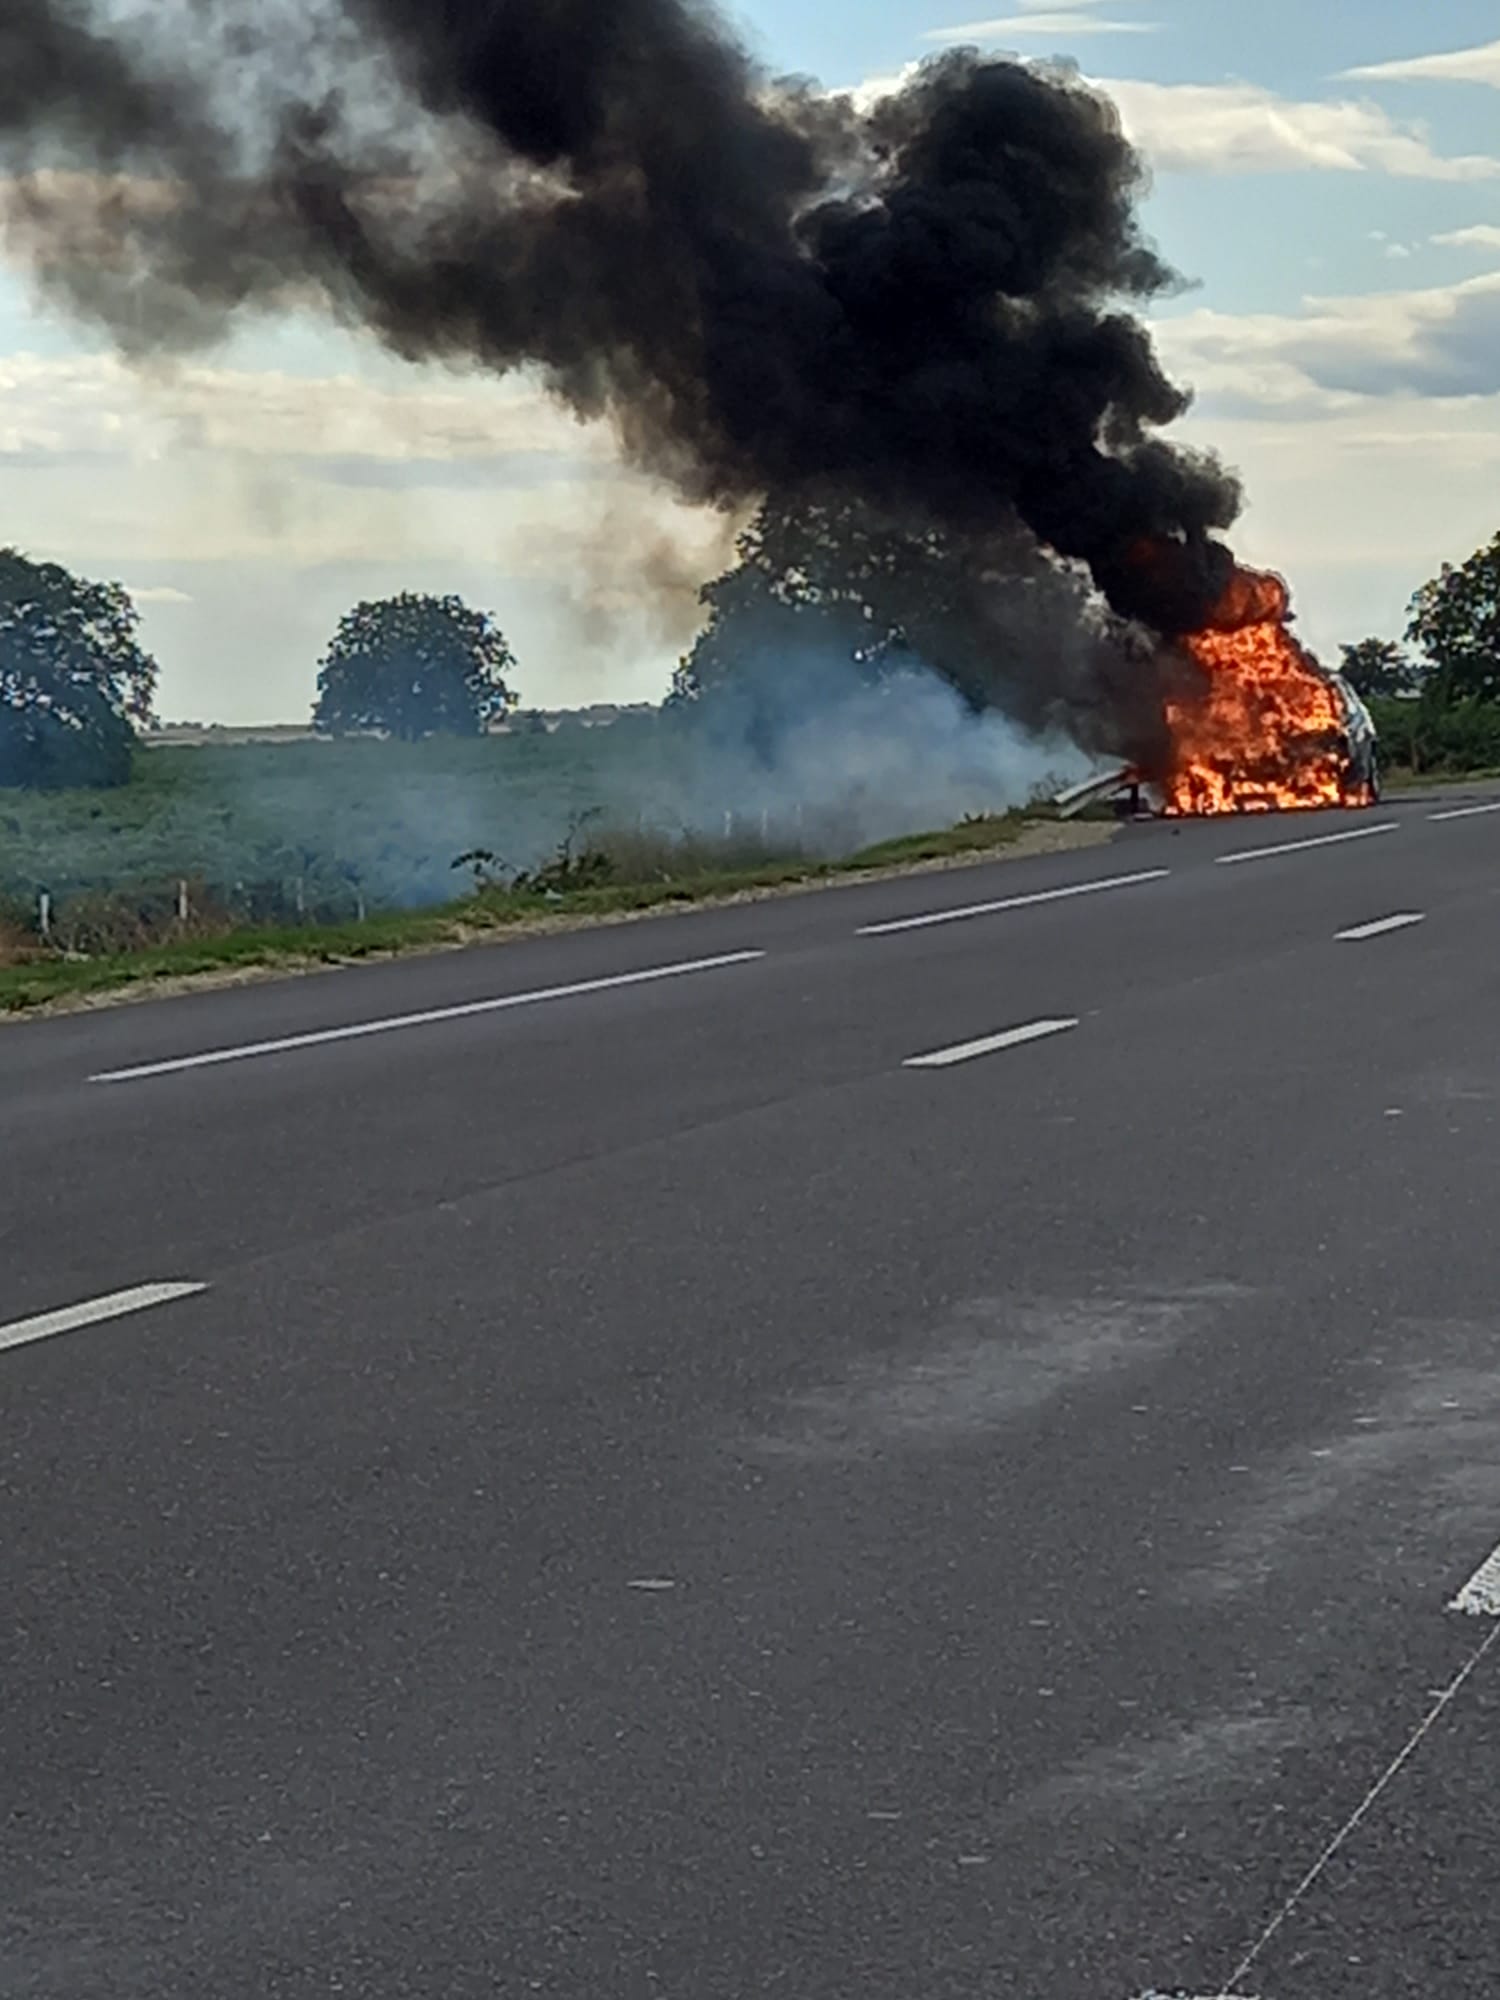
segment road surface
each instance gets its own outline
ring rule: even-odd
[[[1365,815],[1132,828],[1107,847],[54,1020],[0,1031],[3,1161],[0,1992],[8,2000],[491,2000],[1134,2000],[1153,1992],[1279,2000],[1491,2000],[1500,1987],[1500,1558],[1500,1060],[1500,796],[1476,791],[1404,801]]]

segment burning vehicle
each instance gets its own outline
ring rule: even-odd
[[[1348,681],[1325,670],[1299,642],[1291,629],[1289,592],[1280,576],[1240,568],[1206,628],[1184,639],[1182,649],[1190,670],[1170,691],[1164,704],[1170,755],[1161,781],[1162,809],[1171,816],[1372,804],[1378,795],[1378,763],[1373,720]]]
[[[1055,802],[1066,817],[1092,804],[1113,796],[1123,809],[1179,817],[1374,805],[1380,797],[1378,738],[1371,712],[1347,678],[1322,666],[1292,634],[1288,588],[1279,576],[1240,568],[1207,626],[1183,639],[1164,680],[1162,751],[1156,761],[1114,768],[1071,788]]]

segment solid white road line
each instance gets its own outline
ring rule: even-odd
[[[1421,923],[1426,920],[1423,913],[1402,913],[1336,933],[1336,941],[1362,941],[1392,933]]]
[[[1352,1815],[1325,1846],[1320,1855],[1235,1968],[1225,1985],[1226,1993],[1237,1986],[1321,1878],[1328,1866],[1366,1819],[1377,1803],[1409,1762],[1500,1639],[1500,1622],[1483,1641],[1447,1688],[1443,1689],[1429,1711],[1402,1749],[1376,1781]]]
[[[1043,1020],[1020,1026],[980,1039],[906,1059],[903,1067],[916,1069],[943,1068],[1076,1028],[1079,1024],[1077,1018],[1067,1019]]]
[[[206,1284],[190,1281],[146,1284],[99,1297],[67,1307],[0,1326],[0,1349],[8,1349],[142,1311],[148,1308],[206,1291]]]
[[[1235,852],[1217,857],[1218,865],[1237,865],[1289,853],[1293,853],[1362,839],[1399,830],[1401,823],[1393,821],[1379,823],[1337,833]]]
[[[855,935],[870,937],[887,935],[979,917],[991,914],[1144,884],[1165,878],[1171,872],[1166,869],[1154,869],[1123,876],[1099,879],[1051,890],[1031,893],[958,908],[935,911],[913,917],[862,926]]]
[[[1500,801],[1432,813],[1427,816],[1431,822],[1438,823],[1457,820],[1500,812]]]
[[[1447,1608],[1453,1611],[1476,1617],[1500,1618],[1500,1548],[1497,1548]]]
[[[474,1016],[744,964],[764,958],[764,951],[751,950],[664,965],[632,972],[352,1024],[206,1051],[201,1053],[92,1074],[90,1082],[109,1083],[148,1078]]]

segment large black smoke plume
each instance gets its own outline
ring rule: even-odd
[[[44,284],[135,349],[216,339],[237,316],[315,295],[404,355],[504,370],[528,365],[581,414],[609,416],[630,455],[696,501],[861,506],[921,543],[934,530],[973,552],[976,580],[1022,520],[1038,542],[1085,564],[1114,611],[1167,637],[1204,624],[1231,564],[1217,535],[1237,513],[1237,483],[1212,459],[1168,446],[1155,433],[1186,407],[1122,302],[1146,300],[1173,282],[1134,220],[1142,170],[1108,102],[1068,75],[952,53],[870,108],[762,74],[712,12],[687,0],[6,0],[0,19],[0,156],[13,177],[7,209],[11,234]],[[1120,737],[1141,738],[1141,696],[1114,687]],[[982,626],[987,593],[977,580],[968,617]]]

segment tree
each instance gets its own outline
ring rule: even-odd
[[[1340,670],[1347,681],[1365,698],[1391,698],[1418,691],[1422,677],[1419,666],[1398,642],[1371,637],[1353,644],[1343,644]]]
[[[0,786],[47,788],[120,785],[130,781],[136,722],[148,721],[158,667],[138,642],[139,615],[121,584],[85,582],[58,564],[36,563],[12,548],[0,549]]]
[[[1466,699],[1500,701],[1500,537],[1500,533],[1461,566],[1444,565],[1439,577],[1423,586],[1413,597],[1407,635],[1432,664],[1434,696],[1445,706]]]
[[[479,735],[489,720],[507,713],[517,701],[504,676],[516,663],[507,642],[489,614],[470,608],[458,597],[405,593],[391,598],[361,603],[343,617],[320,665],[313,726],[331,734],[380,730],[407,742],[435,734]]]
[[[1160,699],[1139,639],[1104,611],[1081,571],[1052,557],[1019,522],[973,535],[902,524],[850,503],[828,504],[801,498],[790,504],[766,502],[738,540],[736,565],[700,592],[708,622],[675,674],[668,706],[679,711],[729,695],[750,711],[751,743],[765,743],[782,715],[801,715],[820,698],[820,682],[831,688],[927,668],[948,682],[972,711],[998,708],[1029,729],[1063,725],[1082,743],[1142,754],[1160,726]]]

